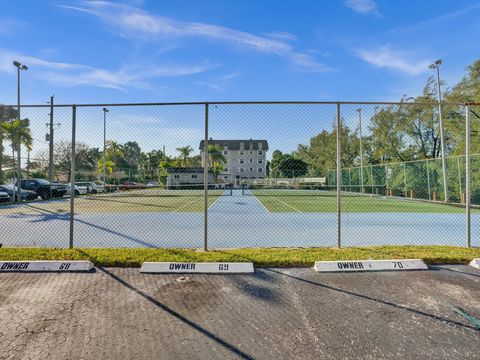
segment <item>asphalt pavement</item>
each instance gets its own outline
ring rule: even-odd
[[[0,359],[284,359],[478,359],[480,352],[480,271],[467,266],[436,266],[427,271],[319,274],[310,269],[257,269],[253,275],[174,275],[140,274],[139,269],[101,268],[92,273],[50,273],[0,273]]]

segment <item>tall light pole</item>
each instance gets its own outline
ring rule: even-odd
[[[20,95],[20,74],[21,70],[25,71],[29,68],[27,66],[16,61],[14,61],[13,64],[17,69],[17,93],[18,119],[21,120],[21,116]],[[17,157],[18,161],[17,188],[18,189],[17,194],[17,201],[21,203],[21,191],[20,193],[21,185],[21,140],[20,136],[17,140],[18,142]],[[15,192],[15,185],[14,190]]]
[[[439,59],[429,66],[430,69],[436,69],[437,86],[438,106],[439,117],[440,135],[441,148],[442,166],[443,175],[444,191],[444,196],[445,202],[448,202],[448,189],[447,170],[445,154],[445,149],[444,128],[442,112],[441,93],[441,88],[440,75],[439,68],[443,61]]]
[[[361,192],[364,193],[364,186],[363,167],[363,150],[362,131],[362,110],[363,109],[359,108],[355,111],[357,111],[359,115],[359,127],[360,147],[360,169],[361,167],[360,174],[361,188]]]
[[[106,113],[110,111],[106,108],[103,108],[104,120],[104,130],[103,149],[103,170],[104,180],[104,184],[106,184],[107,173],[106,158]]]

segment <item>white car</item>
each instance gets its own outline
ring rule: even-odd
[[[88,189],[87,186],[83,186],[75,184],[74,189],[74,195],[76,196],[81,195],[85,195],[88,193]],[[71,184],[66,184],[67,191],[66,195],[71,195]]]
[[[78,186],[82,186],[87,187],[87,189],[88,193],[92,194],[101,193],[105,192],[105,186],[103,182],[96,181],[94,182],[90,181],[87,181],[83,182],[76,182],[75,184]]]

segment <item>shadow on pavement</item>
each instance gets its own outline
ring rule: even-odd
[[[198,331],[209,338],[213,340],[237,356],[243,359],[255,359],[242,351],[233,345],[227,342],[211,332],[180,314],[154,298],[130,284],[116,275],[110,272],[104,268],[99,267],[98,269],[103,272],[110,277],[124,286],[142,297],[159,308],[186,324],[192,328]]]
[[[397,308],[406,311],[433,319],[452,326],[457,326],[469,329],[478,331],[479,329],[472,326],[466,325],[462,323],[429,313],[406,306],[398,304],[388,301],[379,299],[366,295],[361,294],[335,287],[313,281],[305,279],[281,272],[276,270],[270,269],[265,269],[264,270],[279,274],[286,277],[302,282],[320,287],[325,289],[334,291],[353,296],[367,300],[376,302],[385,305]]]

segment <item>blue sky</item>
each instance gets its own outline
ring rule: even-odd
[[[22,1],[0,0],[0,103],[16,103],[16,75],[12,62],[15,58],[31,68],[22,74],[22,100],[27,103],[45,103],[53,93],[58,103],[121,102],[284,100],[313,100],[398,101],[403,94],[418,96],[431,72],[427,65],[437,58],[443,58],[442,77],[451,85],[460,80],[467,66],[479,57],[480,1],[435,1],[349,0],[327,1],[309,0],[297,1],[219,0],[185,1],[136,0],[115,2],[97,1],[26,0]],[[219,131],[220,136],[229,134]]]

